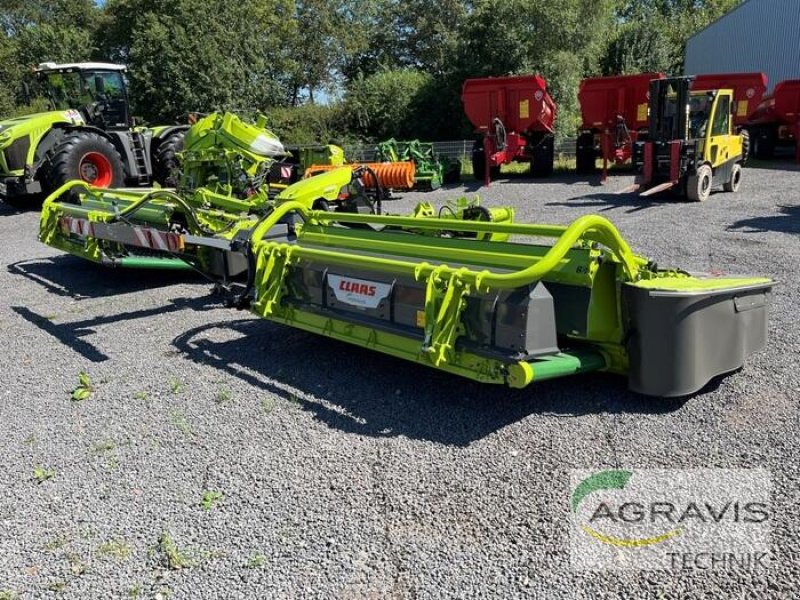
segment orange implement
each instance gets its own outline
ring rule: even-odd
[[[381,185],[386,188],[405,189],[409,190],[413,188],[415,176],[415,164],[409,161],[407,162],[356,163],[347,165],[354,169],[358,167],[366,167],[372,170],[380,180]],[[320,173],[343,167],[334,165],[312,165],[306,169],[304,177],[307,178]],[[365,176],[365,184],[372,187],[374,183],[372,176],[367,172]]]

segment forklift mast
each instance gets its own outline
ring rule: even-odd
[[[687,140],[689,136],[689,116],[690,94],[691,87],[694,77],[676,77],[663,79],[655,79],[650,82],[650,97],[649,138],[654,141],[668,142],[678,140]]]

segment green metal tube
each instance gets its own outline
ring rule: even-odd
[[[300,202],[288,202],[276,208],[253,232],[250,242],[257,244],[271,227],[291,212],[297,212],[305,219],[320,222],[355,222],[394,225],[402,227],[483,232],[499,232],[556,237],[557,241],[545,255],[533,265],[513,273],[496,273],[486,270],[479,272],[462,269],[453,269],[445,265],[436,265],[333,252],[296,246],[291,247],[291,252],[295,256],[325,261],[341,265],[361,266],[414,276],[419,279],[438,269],[443,274],[458,273],[480,287],[503,289],[512,289],[538,280],[558,265],[568,252],[579,240],[597,238],[613,252],[623,265],[629,280],[635,280],[641,263],[613,225],[607,219],[594,215],[584,215],[566,226],[501,224],[451,219],[419,219],[407,217],[329,213],[322,211],[309,211]]]
[[[601,353],[589,351],[581,351],[570,353],[564,353],[539,359],[530,363],[533,370],[533,382],[551,379],[593,371],[597,371],[606,368],[607,362],[605,358]]]
[[[149,257],[140,257],[132,256],[118,259],[113,259],[113,266],[128,268],[160,269],[165,270],[192,270],[191,266],[181,259],[168,257],[163,258]]]

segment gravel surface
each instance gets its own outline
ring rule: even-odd
[[[687,400],[667,402],[629,394],[623,378],[599,375],[541,383],[521,392],[480,385],[220,308],[204,282],[188,275],[108,271],[61,254],[36,242],[37,214],[0,207],[0,330],[4,358],[0,413],[0,598],[480,598],[791,598],[800,590],[798,432],[800,428],[800,323],[797,300],[800,295],[800,169],[787,162],[776,168],[749,168],[740,195],[716,194],[703,205],[609,193],[630,183],[620,175],[603,187],[567,175],[536,183],[524,178],[499,181],[480,193],[488,204],[512,204],[520,221],[564,223],[592,211],[613,219],[634,249],[666,266],[768,275],[780,282],[772,299],[769,349],[752,358],[743,368]],[[769,572],[680,571],[578,573],[569,567],[569,469],[605,467],[713,467],[770,469],[773,480],[773,567]],[[389,207],[393,212],[479,190],[470,184],[426,194],[409,194]],[[81,370],[89,374],[93,391],[86,401],[69,400]]]

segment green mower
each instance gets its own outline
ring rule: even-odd
[[[696,393],[714,377],[740,368],[748,356],[766,345],[768,301],[773,283],[767,278],[691,274],[679,269],[663,269],[633,252],[614,226],[601,216],[582,216],[567,226],[514,223],[512,209],[488,209],[475,200],[461,199],[436,210],[429,204],[420,204],[410,216],[381,215],[380,198],[362,184],[368,174],[346,167],[304,180],[271,199],[263,188],[251,185],[268,160],[244,161],[242,152],[216,149],[197,165],[207,173],[200,187],[140,192],[96,189],[79,181],[67,184],[48,198],[42,211],[40,239],[47,244],[83,258],[110,265],[195,268],[214,281],[227,306],[247,307],[264,318],[478,381],[521,388],[540,381],[599,370],[626,376],[630,390],[662,398]],[[79,202],[58,200],[65,191],[75,191]],[[321,211],[319,198],[337,198]]]

